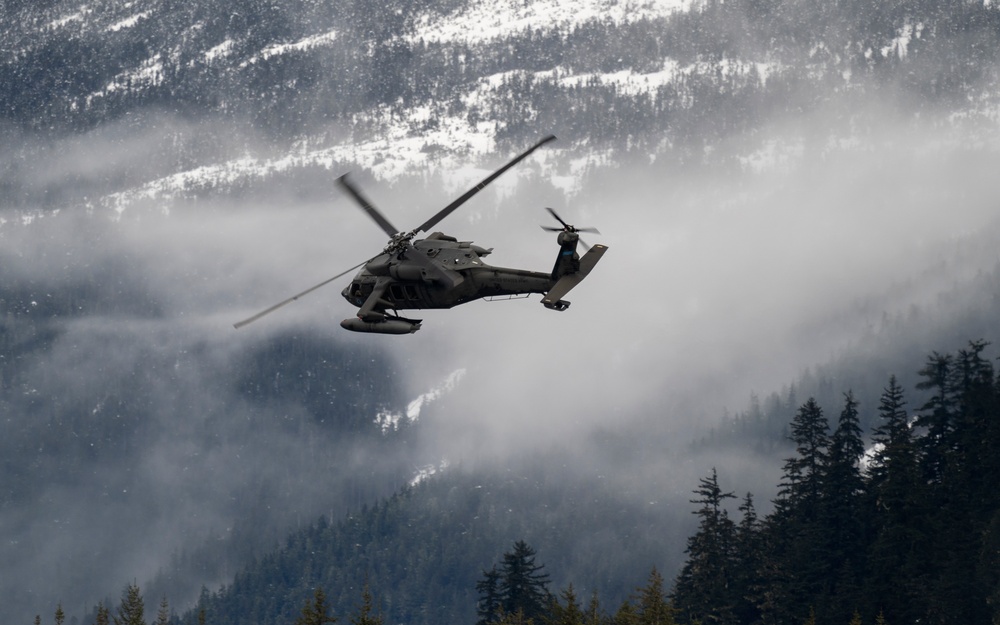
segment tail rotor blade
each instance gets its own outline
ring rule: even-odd
[[[563,228],[559,228],[548,226],[541,226],[544,230],[554,232],[574,232],[578,233],[582,232],[600,234],[599,229],[591,227],[578,228],[566,222],[557,214],[555,210],[549,207],[545,207],[548,212],[563,226]]]

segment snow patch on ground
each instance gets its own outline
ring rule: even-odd
[[[240,66],[245,67],[249,64],[253,64],[260,61],[265,61],[273,57],[291,52],[297,52],[306,51],[318,47],[328,45],[335,41],[338,35],[336,31],[314,35],[293,43],[272,44],[263,49],[260,53],[252,57]]]
[[[462,368],[451,373],[442,383],[408,403],[405,413],[384,411],[375,416],[375,421],[384,433],[398,429],[401,422],[413,423],[418,420],[422,410],[426,405],[435,401],[454,390],[466,373],[466,369]]]
[[[133,27],[141,20],[149,16],[152,13],[149,11],[145,11],[122,20],[112,25],[107,29],[111,32],[116,32],[123,29]]]
[[[121,214],[133,203],[146,200],[166,200],[203,188],[233,183],[249,176],[260,176],[279,170],[275,161],[263,161],[250,156],[220,164],[202,166],[151,181],[140,187],[112,194],[103,198],[103,203]]]
[[[54,30],[65,26],[73,22],[82,21],[86,15],[90,13],[90,9],[86,5],[82,5],[77,11],[73,13],[49,23],[45,28]]]
[[[446,469],[451,465],[447,459],[443,459],[438,465],[426,465],[418,469],[410,482],[410,486],[415,486],[430,477]]]
[[[206,62],[210,62],[218,58],[222,58],[227,56],[232,52],[234,45],[234,40],[228,38],[227,40],[213,47],[204,53],[204,58]]]
[[[417,21],[416,32],[412,37],[412,41],[441,42],[462,41],[472,43],[492,40],[529,30],[567,30],[592,20],[607,21],[619,24],[661,17],[691,8],[692,0],[474,0],[455,13],[445,16],[425,15]]]
[[[161,83],[163,79],[163,64],[161,55],[157,54],[143,62],[139,67],[131,71],[119,74],[99,92],[88,96],[87,105],[89,106],[94,98],[106,96],[111,93],[129,87],[133,89],[140,86],[155,86]]]

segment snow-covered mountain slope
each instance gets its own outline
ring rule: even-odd
[[[596,162],[688,163],[725,157],[755,172],[795,158],[796,151],[761,135],[760,128],[790,116],[808,116],[831,108],[824,144],[856,147],[871,139],[870,123],[856,119],[886,84],[879,76],[898,76],[903,92],[895,99],[925,116],[947,95],[953,122],[965,125],[999,117],[994,71],[964,77],[936,74],[939,67],[966,67],[951,57],[964,48],[940,46],[942,16],[900,7],[878,31],[867,33],[863,15],[822,15],[830,24],[828,40],[809,27],[812,5],[793,2],[780,14],[758,19],[742,2],[694,3],[684,0],[525,0],[392,3],[388,1],[272,4],[254,1],[237,7],[225,0],[183,5],[154,0],[97,0],[87,3],[20,6],[0,31],[0,45],[12,53],[0,68],[0,105],[15,127],[46,128],[49,133],[109,133],[116,123],[151,135],[158,155],[133,159],[124,175],[102,175],[66,184],[69,201],[121,211],[137,203],[156,203],[290,177],[303,170],[321,168],[335,174],[359,167],[388,182],[410,173],[442,177],[449,191],[464,187],[505,157],[545,133],[557,134],[560,150],[533,159],[560,188],[575,193]],[[175,120],[217,119],[228,125],[214,149],[193,149]],[[12,188],[29,187],[18,201],[29,203],[31,181],[7,166],[0,173]],[[983,50],[991,31],[985,27],[964,35],[969,54]],[[989,24],[992,5],[974,9],[984,14],[968,24]],[[858,32],[856,44],[835,40],[845,32]],[[13,161],[30,159],[14,142]],[[934,89],[946,83],[954,86],[936,96]],[[850,30],[832,25],[853,20]]]
[[[674,12],[690,9],[692,0],[538,0],[531,2],[520,0],[472,0],[454,12],[443,15],[425,14],[417,18],[415,31],[409,38],[415,42],[484,42],[535,30],[568,32],[587,21],[594,21],[621,24],[668,16]]]

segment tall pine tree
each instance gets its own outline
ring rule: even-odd
[[[718,483],[717,472],[713,467],[710,477],[702,479],[694,493],[699,497],[690,501],[701,506],[694,512],[699,518],[698,530],[688,541],[686,551],[688,558],[676,581],[673,593],[673,602],[679,620],[684,623],[706,622],[733,623],[735,618],[736,597],[732,595],[734,570],[735,527],[723,505],[726,499],[735,498],[732,493],[723,492]]]
[[[760,611],[758,606],[761,587],[758,581],[763,562],[762,541],[760,523],[755,507],[752,494],[748,492],[739,508],[742,516],[736,530],[734,559],[733,592],[736,601],[734,611],[738,623],[753,623],[759,621]]]
[[[325,625],[329,623],[334,623],[338,620],[329,614],[330,607],[325,594],[322,588],[317,586],[314,591],[313,599],[307,603],[301,610],[301,614],[295,622],[295,625]]]
[[[665,594],[664,581],[662,576],[655,567],[651,571],[646,585],[638,590],[638,595],[636,600],[637,616],[637,625],[674,625],[674,609]]]
[[[476,585],[476,590],[479,595],[477,607],[477,614],[479,618],[476,625],[487,625],[498,622],[503,610],[500,593],[500,573],[495,565],[490,570],[483,572],[483,578]]]
[[[919,465],[916,444],[909,417],[905,409],[904,392],[893,375],[879,400],[880,422],[873,434],[874,451],[871,464],[868,486],[869,509],[873,519],[873,543],[868,553],[868,578],[865,584],[868,610],[882,614],[892,622],[916,622],[923,612],[922,576],[926,569],[926,536],[923,520],[928,512],[924,507],[924,486]]]
[[[850,391],[845,396],[845,403],[836,428],[830,440],[829,451],[823,473],[823,489],[822,516],[819,521],[820,531],[826,542],[824,558],[832,577],[827,584],[823,615],[825,620],[838,623],[848,621],[859,606],[863,570],[862,555],[866,550],[866,526],[863,503],[864,485],[860,464],[865,451],[858,411],[858,402]]]
[[[139,588],[136,582],[128,585],[123,593],[123,597],[116,614],[113,618],[115,625],[146,625],[144,618],[144,602]]]
[[[525,619],[537,620],[545,615],[550,599],[548,590],[549,576],[542,572],[544,565],[536,564],[536,551],[522,540],[514,543],[512,551],[504,554],[501,569],[500,589],[501,606],[506,614],[522,613]]]
[[[809,617],[809,610],[824,593],[830,578],[829,562],[824,558],[827,545],[821,523],[825,468],[828,464],[829,439],[827,419],[814,398],[810,398],[796,412],[791,424],[790,438],[795,444],[797,455],[786,460],[775,509],[764,525],[763,537],[765,554],[762,565],[761,593],[758,597],[762,620],[766,623],[803,622]]]

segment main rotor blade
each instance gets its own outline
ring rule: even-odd
[[[349,273],[357,269],[369,261],[366,260],[361,263],[318,284],[281,302],[246,319],[238,322],[234,324],[234,328],[238,329],[263,317],[292,302]]]
[[[347,180],[347,173],[337,178],[337,181],[340,185],[380,227],[391,238],[402,231],[395,228],[367,198],[352,184]]]
[[[555,135],[548,135],[476,185],[471,189],[436,214],[416,229],[413,232],[427,231],[450,214],[506,171],[528,156],[540,147],[556,139]]]

